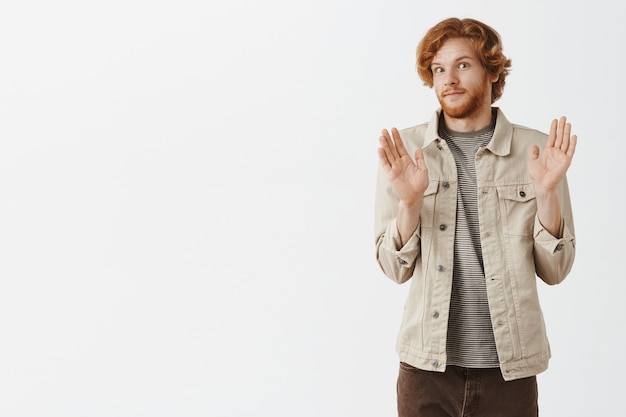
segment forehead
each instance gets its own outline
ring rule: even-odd
[[[433,58],[433,63],[438,63],[453,62],[460,59],[471,59],[478,60],[478,57],[471,41],[466,38],[453,38],[445,41],[439,49]]]

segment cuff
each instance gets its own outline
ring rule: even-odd
[[[559,228],[559,236],[563,236],[561,238],[557,238],[545,229],[539,220],[538,216],[535,216],[534,235],[535,245],[540,246],[550,253],[556,254],[563,250],[567,242],[574,240],[572,235],[565,225],[565,220],[561,218],[561,224]]]
[[[385,241],[383,242],[383,246],[386,251],[394,255],[400,265],[408,267],[412,266],[419,253],[419,244],[420,238],[419,234],[420,226],[419,224],[409,240],[401,247],[401,239],[394,220],[394,222],[390,223],[385,234]]]

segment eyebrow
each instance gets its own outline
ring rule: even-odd
[[[465,60],[469,60],[473,61],[476,60],[472,57],[467,55],[464,55],[454,59],[454,62],[464,61]],[[430,66],[439,65],[441,65],[442,64],[436,61],[432,61]]]

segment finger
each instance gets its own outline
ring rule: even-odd
[[[386,139],[391,140],[391,137],[387,129],[383,129],[381,132],[381,136],[385,137]]]
[[[546,145],[546,147],[553,147],[556,140],[558,121],[555,119],[553,119],[550,128],[548,138]]]
[[[380,142],[382,147],[388,152],[386,153],[392,157],[393,157],[392,150],[394,147],[393,140],[392,142],[391,136],[387,130],[388,129],[383,129],[381,133],[381,135],[379,139]]]
[[[558,122],[556,132],[555,140],[553,146],[559,150],[562,144],[563,140],[564,121],[563,123],[564,118],[562,117],[561,117]]]
[[[400,157],[401,156],[408,155],[408,153],[405,147],[398,131],[396,128],[392,128],[392,136],[393,134],[394,143]]]
[[[383,143],[387,144],[387,147],[391,142],[391,138],[388,131],[385,129],[384,128],[381,132],[380,139],[381,143]]]
[[[380,147],[378,148],[379,158],[384,159],[387,164],[392,165],[396,159],[392,150],[393,146],[390,139],[384,135],[379,136]]]
[[[422,149],[421,148],[417,148],[414,153],[414,157],[416,164],[419,169],[426,169],[426,166]]]
[[[566,152],[570,159],[572,158],[575,152],[577,144],[577,135],[572,135],[570,139],[570,144]]]
[[[393,161],[400,158],[400,156],[397,149],[397,146],[391,136],[387,130],[388,129],[383,129],[382,133],[384,137],[388,147],[386,150],[388,151],[388,155],[390,156],[390,160]],[[392,131],[393,133],[393,128]]]
[[[377,152],[379,157],[379,160],[384,170],[387,172],[391,169],[391,165],[389,161],[386,153],[384,149],[382,148],[378,148]]]
[[[563,152],[567,153],[568,148],[570,145],[571,125],[570,123],[566,123],[564,127],[563,140],[560,148]]]

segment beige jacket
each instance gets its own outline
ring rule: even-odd
[[[537,219],[533,184],[527,173],[527,163],[532,145],[544,146],[547,136],[543,133],[510,123],[498,108],[494,135],[487,147],[479,150],[476,156],[476,166],[480,231],[488,298],[497,349],[502,373],[505,381],[535,375],[547,369],[550,351],[537,291],[537,276],[550,285],[560,283],[569,273],[575,257],[575,237],[570,199],[566,179],[559,186],[562,215],[561,238],[556,238],[544,229]],[[410,239],[402,248],[395,222],[399,201],[389,185],[383,170],[379,168],[375,213],[375,231],[377,260],[385,275],[399,284],[411,280],[397,345],[400,360],[421,369],[444,372],[446,365],[446,341],[452,282],[455,223],[457,200],[457,180],[455,160],[445,141],[438,137],[438,110],[429,123],[402,130],[400,135],[411,157],[417,147],[422,147],[430,181],[424,196],[419,225]]]

